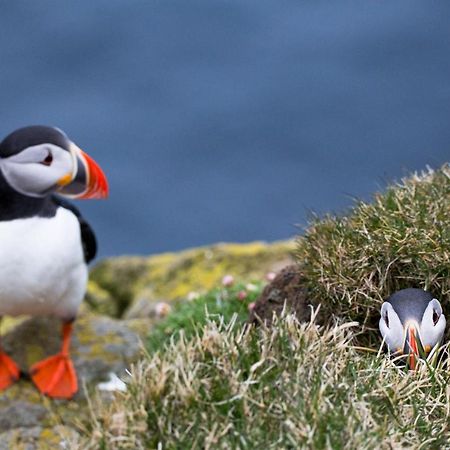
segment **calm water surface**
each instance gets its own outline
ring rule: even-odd
[[[40,123],[57,125],[98,160],[109,176],[111,191],[110,201],[78,203],[98,233],[103,256],[127,253],[154,253],[221,241],[273,240],[288,237],[296,232],[295,224],[305,224],[310,211],[341,211],[352,203],[351,197],[370,198],[370,193],[410,171],[449,160],[450,138],[450,3],[407,0],[370,2],[350,1],[185,0],[65,2],[45,0],[34,2],[17,0],[2,4],[0,18],[0,67],[1,135],[21,125]]]

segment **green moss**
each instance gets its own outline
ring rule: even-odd
[[[99,314],[103,314],[112,317],[118,317],[119,313],[119,307],[120,301],[115,301],[112,296],[110,292],[103,288],[93,281],[89,279],[85,301],[85,306],[89,306],[89,309]]]
[[[38,345],[34,345],[33,343],[29,342],[28,341],[26,345],[25,358],[26,364],[29,368],[30,367],[35,363],[45,358],[46,354],[45,355],[45,350],[42,346]]]
[[[147,266],[145,258],[135,257],[127,257],[125,258],[118,258],[113,261],[106,260],[96,265],[92,271],[90,278],[95,281],[98,287],[105,291],[107,291],[115,303],[115,312],[119,317],[131,301],[136,292],[141,286],[143,278],[147,270]]]

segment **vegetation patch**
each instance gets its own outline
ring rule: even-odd
[[[132,369],[127,392],[118,394],[112,403],[97,403],[93,409],[93,419],[84,432],[86,438],[82,448],[180,448],[359,448],[438,447],[447,443],[450,436],[448,428],[450,392],[447,388],[450,376],[441,366],[434,370],[421,362],[418,372],[408,372],[396,366],[389,358],[358,349],[353,343],[355,322],[323,328],[312,323],[300,324],[293,315],[275,321],[272,328],[241,326],[236,321],[207,323],[202,332],[189,339],[183,337],[165,347],[165,351],[149,355]]]
[[[297,258],[312,303],[322,305],[322,312],[329,317],[333,315],[349,320],[354,320],[375,329],[382,300],[397,290],[408,287],[415,287],[430,290],[443,304],[444,311],[450,307],[450,168],[447,164],[440,169],[412,176],[395,185],[389,186],[384,194],[376,194],[372,203],[359,202],[347,216],[327,216],[313,221],[303,236],[298,239]]]
[[[256,290],[239,299],[243,286],[222,287],[186,302],[176,303],[171,313],[155,327],[148,341],[148,352],[131,370],[126,392],[116,394],[112,402],[103,402],[100,397],[93,400],[90,423],[84,423],[82,449],[163,448],[175,449],[332,448],[447,448],[449,440],[450,396],[447,354],[433,366],[421,360],[416,371],[407,371],[379,350],[378,321],[381,301],[395,291],[409,286],[428,289],[442,302],[444,310],[450,310],[450,168],[445,166],[438,170],[412,176],[376,195],[372,203],[360,202],[344,217],[330,216],[314,220],[297,243],[297,267],[285,272],[288,286],[278,284],[280,277],[265,291],[266,306],[272,303],[284,313],[268,327],[263,324],[257,327],[245,322],[248,306],[258,294]],[[303,289],[301,297],[292,296],[292,301],[320,307],[324,325],[317,324],[317,308],[309,322],[299,323],[299,316],[286,315],[286,308],[280,306],[288,293],[297,294],[297,287]],[[369,329],[376,330],[368,347],[362,347],[360,335]],[[215,279],[228,271],[214,272]],[[183,294],[173,286],[176,296]]]
[[[244,244],[225,243],[191,249],[176,253],[168,253],[146,257],[121,257],[104,260],[97,264],[91,271],[87,297],[87,308],[97,313],[106,314],[116,317],[123,317],[143,293],[154,301],[162,301],[185,300],[191,292],[205,293],[217,286],[222,278],[227,273],[244,280],[260,279],[268,272],[277,271],[293,261],[293,253],[295,249],[295,242],[290,240],[271,243],[255,242]]]
[[[209,321],[228,324],[232,319],[242,324],[248,318],[249,308],[262,292],[263,282],[255,282],[246,284],[240,283],[214,289],[205,295],[193,294],[191,300],[174,303],[173,309],[169,315],[155,324],[150,333],[147,344],[147,349],[151,352],[161,349],[170,341],[179,339],[181,333],[187,339],[197,333],[202,333],[203,326]]]

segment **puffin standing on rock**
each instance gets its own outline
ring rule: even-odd
[[[415,370],[418,357],[425,357],[436,347],[441,343],[445,331],[446,321],[440,302],[430,293],[421,289],[407,288],[393,294],[382,304],[379,325],[380,331],[390,353],[397,355],[407,355],[409,368]]]
[[[108,185],[105,175],[96,162],[80,149],[60,129],[43,126],[30,126],[14,131],[0,143],[0,315],[50,315],[62,320],[62,345],[60,353],[37,363],[30,370],[31,379],[42,393],[54,398],[71,398],[78,390],[77,378],[69,353],[72,325],[86,290],[88,275],[87,265],[96,255],[96,240],[93,231],[76,208],[65,200],[55,195],[78,199],[105,198],[108,194]],[[0,347],[0,390],[5,389],[20,377],[20,370],[14,362]]]

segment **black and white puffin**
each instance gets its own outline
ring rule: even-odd
[[[31,379],[42,393],[55,398],[71,398],[78,390],[77,377],[69,355],[69,348],[73,322],[85,293],[88,277],[87,265],[96,255],[97,245],[94,233],[77,209],[62,197],[78,199],[105,198],[108,194],[108,185],[105,175],[96,162],[77,146],[60,129],[44,126],[29,126],[15,131],[6,137],[0,144],[0,317],[6,315],[50,315],[62,320],[62,345],[60,353],[35,364],[30,370]],[[13,360],[0,347],[0,390],[6,389],[19,378],[20,372]]]
[[[390,353],[396,355],[407,355],[409,368],[414,370],[418,359],[421,355],[426,356],[442,341],[446,324],[446,320],[440,302],[430,293],[421,289],[409,288],[395,292],[382,304],[379,325],[380,331]]]

